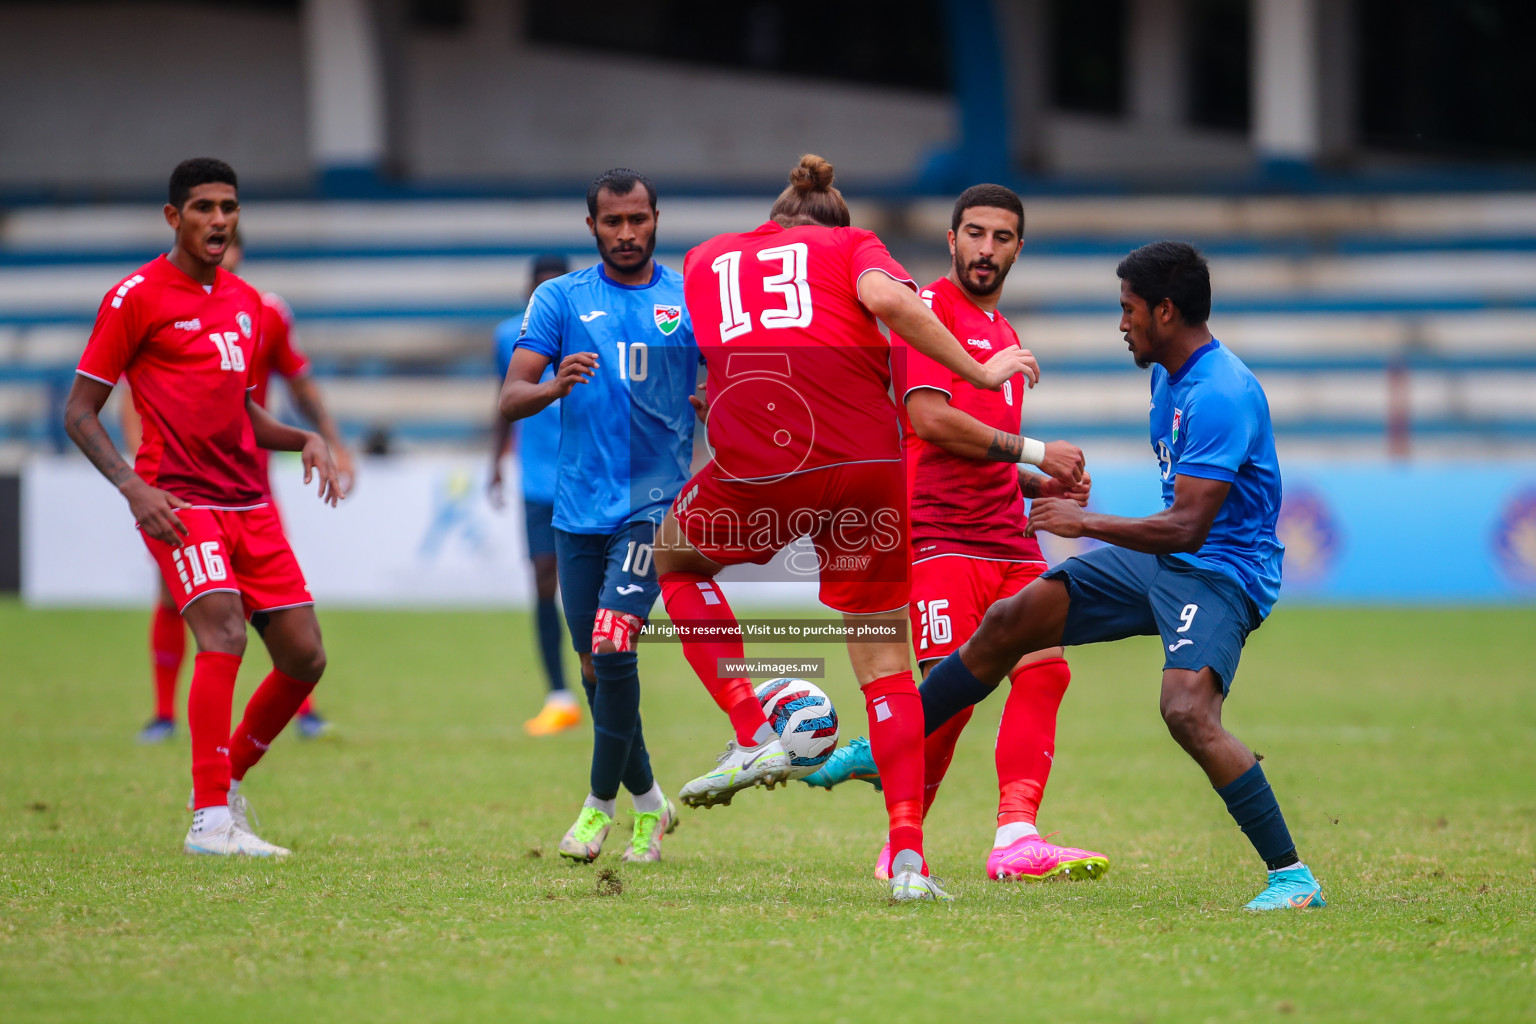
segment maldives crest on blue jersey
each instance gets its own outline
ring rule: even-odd
[[[659,331],[664,335],[672,335],[681,322],[682,310],[681,305],[669,305],[655,304],[654,309],[655,323]]]

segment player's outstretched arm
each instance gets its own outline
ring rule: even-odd
[[[68,435],[92,463],[127,499],[136,521],[148,536],[174,546],[188,531],[174,514],[174,509],[190,507],[187,503],[167,492],[151,486],[124,461],[100,422],[99,414],[111,393],[111,385],[77,374],[65,405],[65,428]]]
[[[1080,448],[1062,441],[1044,443],[1031,438],[990,427],[968,413],[954,407],[945,393],[931,387],[919,387],[909,391],[905,397],[906,406],[915,431],[920,438],[962,457],[980,460],[1038,465],[1050,476],[1067,485],[1074,485],[1081,480],[1084,472],[1084,457]]]
[[[1169,508],[1145,518],[1129,518],[1087,512],[1073,500],[1043,498],[1033,503],[1026,535],[1044,532],[1067,538],[1088,537],[1129,549],[1153,554],[1194,553],[1202,546],[1231,486],[1230,482],[1183,475],[1175,477],[1175,501]]]
[[[325,440],[317,433],[289,426],[276,419],[247,396],[247,409],[252,422],[256,442],[260,447],[271,450],[300,452],[304,469],[304,483],[309,484],[317,475],[319,479],[319,495],[322,501],[334,507],[345,494],[338,476],[337,469]]]
[[[1029,351],[1021,348],[1010,348],[998,353],[986,363],[980,363],[971,357],[932,311],[910,288],[883,273],[869,272],[858,279],[858,292],[861,303],[874,315],[915,349],[933,359],[976,387],[995,390],[1017,373],[1024,373],[1030,388],[1039,380],[1039,364]]]
[[[306,375],[289,381],[289,388],[296,407],[302,416],[311,424],[324,440],[336,465],[338,476],[343,486],[343,493],[350,492],[355,480],[355,468],[352,454],[343,441],[338,428],[324,401],[319,387],[312,376]]]
[[[541,411],[554,401],[566,397],[577,384],[585,383],[591,378],[599,363],[597,354],[590,352],[573,353],[562,360],[555,376],[547,381],[540,382],[550,358],[526,348],[521,347],[514,350],[500,398],[499,407],[502,416],[510,421],[526,418]]]

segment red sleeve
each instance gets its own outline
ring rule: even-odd
[[[95,324],[76,371],[110,386],[115,386],[132,360],[142,341],[138,301],[134,301],[134,291],[144,280],[142,275],[135,274],[122,282],[105,296],[100,306]]]
[[[898,398],[903,399],[912,390],[926,387],[935,389],[953,397],[956,377],[951,370],[902,341],[902,347],[905,352],[905,378],[900,384]],[[933,290],[924,288],[918,294],[935,313],[947,328],[953,329],[943,297],[937,296]]]
[[[874,233],[866,229],[846,229],[849,233],[849,245],[851,272],[850,282],[856,291],[858,280],[868,271],[881,271],[897,281],[906,284],[916,290],[916,283],[907,270],[892,257],[886,247]]]
[[[270,366],[284,378],[291,381],[310,373],[310,362],[297,343],[293,326],[293,314],[282,297],[269,293],[262,297],[267,313],[264,319],[264,333],[263,344],[271,345]]]

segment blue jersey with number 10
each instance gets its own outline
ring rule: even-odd
[[[1282,500],[1282,484],[1267,398],[1255,376],[1238,357],[1214,339],[1191,354],[1176,374],[1170,376],[1160,364],[1152,367],[1151,442],[1161,464],[1163,501],[1168,508],[1173,504],[1176,477],[1182,475],[1230,482],[1230,489],[1201,548],[1195,554],[1175,554],[1170,557],[1219,571],[1236,579],[1264,617],[1268,615],[1279,595],[1284,547],[1275,533]]]
[[[599,364],[589,381],[576,385],[561,403],[561,433],[553,526],[569,533],[611,534],[627,522],[645,518],[658,522],[689,476],[696,417],[688,400],[696,388],[700,357],[684,302],[682,275],[657,263],[649,285],[626,286],[609,279],[601,264],[545,282],[531,296],[517,345],[549,358],[553,366],[575,352],[596,352]]]

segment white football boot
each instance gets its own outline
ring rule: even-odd
[[[215,830],[196,832],[189,830],[184,842],[184,851],[189,854],[202,855],[269,857],[279,859],[288,857],[291,851],[266,841],[238,825],[233,818],[223,827]]]
[[[902,850],[891,863],[890,894],[891,901],[922,901],[950,902],[954,899],[939,886],[935,880],[922,874],[922,861],[912,850]]]
[[[729,805],[734,795],[742,790],[761,785],[769,789],[789,781],[792,768],[791,761],[777,736],[760,745],[753,747],[742,747],[733,738],[718,758],[716,768],[684,785],[679,794],[681,801],[689,807],[710,807],[717,804]]]

